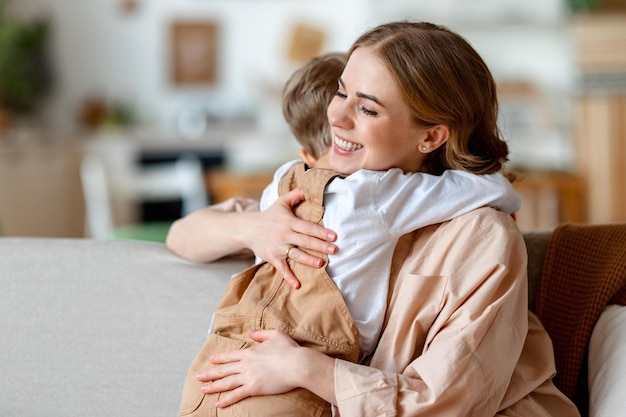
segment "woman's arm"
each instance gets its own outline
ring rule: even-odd
[[[170,228],[166,240],[166,245],[171,251],[184,258],[191,261],[201,263],[209,262],[225,256],[240,257],[251,257],[255,254],[248,248],[239,247],[227,248],[222,243],[228,244],[230,240],[229,230],[223,226],[231,213],[259,212],[259,203],[256,199],[232,198],[223,202],[199,209],[174,222]]]
[[[257,206],[248,201],[239,207],[239,211],[223,211],[218,208],[210,207],[197,210],[173,223],[168,233],[166,244],[169,249],[183,258],[196,262],[208,262],[246,250],[254,252],[257,256],[274,265],[294,286],[299,284],[285,261],[288,250],[290,259],[314,267],[323,267],[323,261],[297,248],[298,247],[333,254],[337,249],[333,242],[336,238],[335,233],[317,224],[299,219],[293,213],[292,208],[305,198],[301,190],[295,190],[281,197],[265,211],[259,212]]]

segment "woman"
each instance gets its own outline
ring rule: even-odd
[[[206,392],[223,392],[219,406],[226,406],[249,396],[281,393],[304,387],[334,405],[334,412],[343,416],[395,415],[506,416],[578,416],[575,406],[553,386],[554,362],[549,339],[534,316],[527,313],[526,252],[522,236],[510,216],[485,207],[438,225],[426,227],[404,237],[396,248],[383,331],[374,353],[361,364],[334,359],[297,344],[281,331],[263,331],[252,334],[260,344],[252,348],[216,355],[211,361],[218,366],[197,376]],[[362,35],[350,49],[348,63],[341,78],[339,92],[327,112],[336,141],[331,155],[352,167],[375,160],[378,154],[370,152],[369,140],[380,135],[390,138],[406,135],[407,125],[444,126],[449,140],[427,149],[428,157],[413,169],[434,174],[453,168],[482,174],[500,171],[509,150],[498,134],[495,83],[481,58],[465,40],[447,29],[429,24],[398,22],[379,26]],[[289,250],[292,245],[314,247],[331,253],[337,248],[323,240],[328,232],[322,228],[305,229],[310,225],[291,220],[285,225],[270,227],[271,220],[289,216],[290,205],[299,199],[294,193],[255,219],[266,222],[254,225],[249,219],[237,222],[222,251],[232,251],[247,247],[262,251],[273,264],[287,254],[313,264],[301,251]],[[393,80],[388,85],[368,84],[366,79],[377,79],[377,74],[371,71],[373,59],[382,64],[384,76]],[[280,242],[258,242],[259,236],[269,240],[267,230],[275,230]],[[378,100],[389,91],[399,91],[400,100]]]

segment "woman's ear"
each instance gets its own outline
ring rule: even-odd
[[[299,156],[302,161],[309,167],[313,167],[316,163],[317,159],[313,157],[310,153],[303,148],[302,147],[299,151]]]
[[[419,150],[424,153],[428,153],[433,151],[437,149],[445,143],[448,139],[450,134],[450,130],[448,126],[443,124],[438,124],[428,129],[426,137],[420,142],[419,146]]]

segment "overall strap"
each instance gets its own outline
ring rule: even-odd
[[[304,163],[298,163],[291,168],[279,183],[278,192],[281,196],[290,191],[296,188],[303,189],[306,200],[294,207],[294,211],[298,217],[321,224],[323,213],[323,203],[324,191],[328,183],[340,175],[328,169],[316,168],[307,168]]]

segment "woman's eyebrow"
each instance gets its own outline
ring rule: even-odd
[[[357,97],[367,99],[372,101],[383,107],[385,106],[374,96],[368,94],[357,92],[356,95]]]
[[[372,95],[359,92],[357,92],[356,95],[357,97],[362,98],[373,101],[374,102],[383,107],[384,107],[383,103],[376,97]],[[345,84],[342,79],[343,78],[339,77],[338,81],[341,86],[345,89]]]

